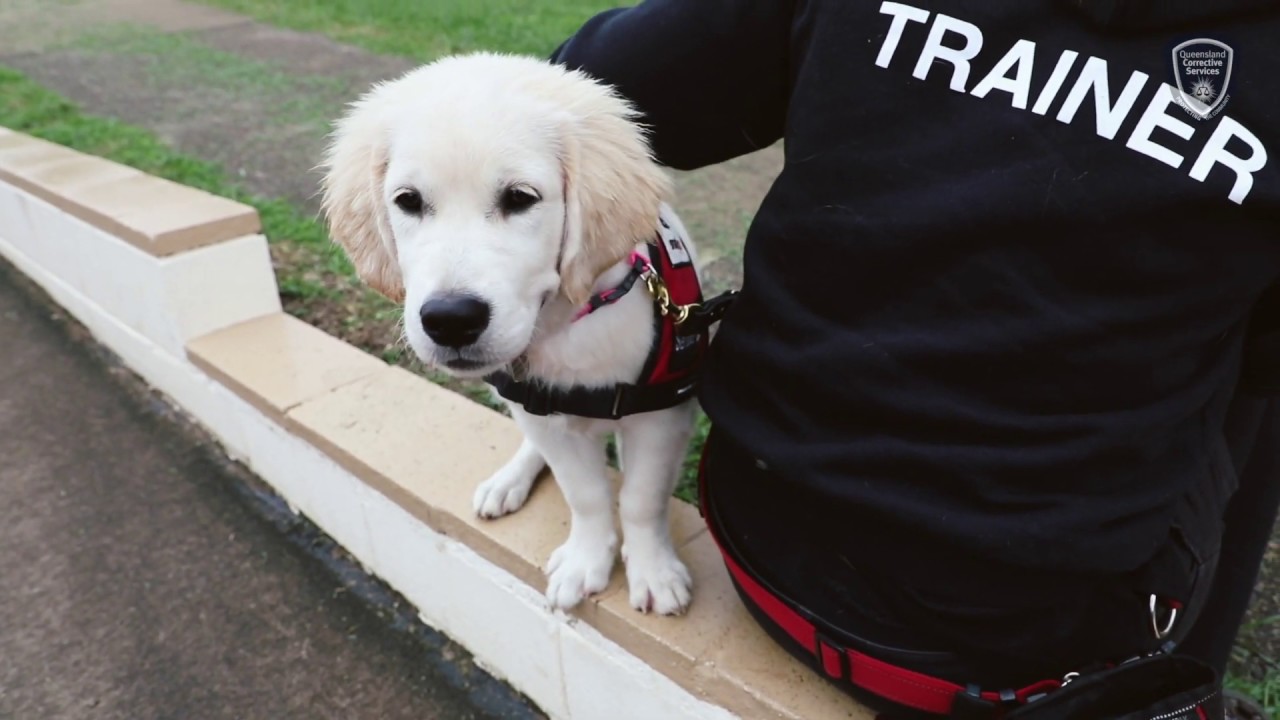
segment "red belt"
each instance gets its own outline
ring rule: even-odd
[[[951,715],[958,696],[967,704],[981,700],[992,705],[995,717],[1001,715],[1003,708],[1026,703],[1029,698],[1060,688],[1061,680],[1044,680],[1018,690],[983,691],[893,665],[853,649],[843,647],[829,638],[817,625],[768,589],[741,567],[720,536],[707,502],[705,482],[699,478],[701,507],[711,535],[719,547],[732,577],[752,603],[781,629],[814,656],[827,676],[838,681],[847,681],[856,687],[899,705],[944,716]]]

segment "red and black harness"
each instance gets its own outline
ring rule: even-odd
[[[645,252],[634,252],[630,258],[630,270],[618,285],[593,295],[573,320],[578,320],[620,300],[642,281],[654,299],[653,328],[654,341],[637,382],[600,387],[554,387],[532,380],[519,380],[508,372],[493,373],[485,378],[501,396],[535,415],[562,414],[601,419],[611,419],[673,407],[691,398],[696,390],[712,324],[719,320],[736,295],[732,291],[705,301],[693,262],[681,239],[663,222],[664,230],[645,246]]]

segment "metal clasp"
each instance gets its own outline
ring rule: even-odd
[[[1149,600],[1149,608],[1151,623],[1151,628],[1156,639],[1161,641],[1170,634],[1176,622],[1178,615],[1178,607],[1174,606],[1167,607],[1168,612],[1168,616],[1162,626],[1159,610],[1160,604],[1156,594],[1151,594]]]
[[[669,291],[664,281],[650,266],[646,266],[641,275],[650,294],[654,297],[661,315],[665,317],[669,315],[673,316],[675,325],[680,326],[688,319],[692,311],[700,307],[697,303],[693,303],[685,305],[679,305],[672,303]]]
[[[621,407],[623,403],[626,385],[620,384],[616,388],[614,400],[611,410],[611,417],[614,419],[618,419],[622,417],[621,411]]]

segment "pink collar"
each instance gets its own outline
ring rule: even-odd
[[[633,251],[628,259],[630,270],[619,284],[611,288],[593,294],[585,305],[578,310],[573,319],[574,323],[601,308],[616,302],[626,295],[632,288],[636,282],[652,271],[652,266],[649,260],[637,251]]]

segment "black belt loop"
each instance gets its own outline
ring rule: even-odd
[[[818,630],[815,637],[815,650],[819,665],[825,674],[836,680],[843,680],[850,676],[849,659],[847,649]]]

